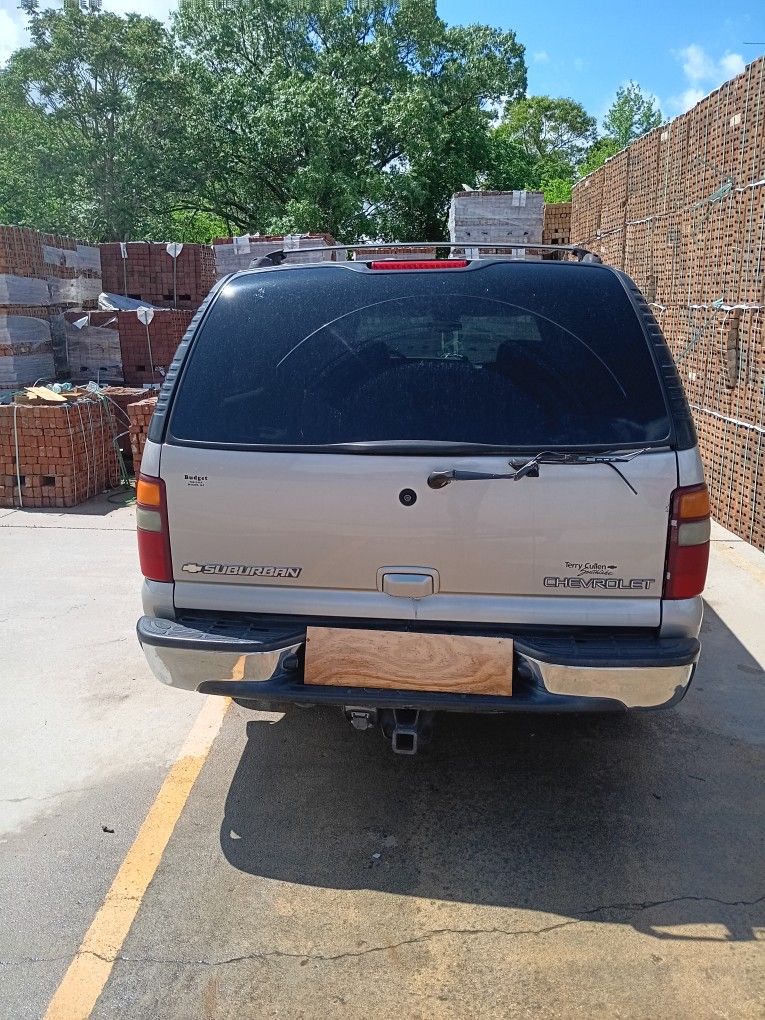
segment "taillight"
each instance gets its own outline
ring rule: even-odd
[[[372,270],[414,270],[466,268],[469,264],[469,260],[451,259],[443,259],[441,260],[387,260],[373,261],[369,264]]]
[[[678,488],[672,494],[663,597],[667,599],[683,599],[697,596],[703,591],[708,567],[710,535],[710,508],[708,491],[705,483]]]
[[[136,499],[137,503],[137,529],[140,566],[143,576],[151,581],[172,582],[173,578],[167,515],[165,487],[161,479],[140,475],[137,481]]]

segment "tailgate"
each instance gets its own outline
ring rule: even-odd
[[[177,603],[184,606],[184,586],[237,589],[236,608],[261,612],[261,588],[316,592],[316,613],[321,613],[322,592],[382,592],[385,573],[409,572],[432,578],[434,595],[660,600],[670,495],[678,482],[674,452],[648,452],[620,466],[637,493],[604,464],[541,465],[538,478],[457,482],[435,491],[426,485],[429,472],[455,466],[472,470],[507,472],[507,459],[298,454],[209,450],[164,446],[161,469],[167,490]],[[324,606],[331,612],[332,598]]]

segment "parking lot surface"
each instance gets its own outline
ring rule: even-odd
[[[686,700],[673,711],[625,717],[440,717],[430,751],[416,758],[394,757],[378,733],[357,734],[335,712],[298,710],[282,715],[229,708],[147,889],[135,893],[136,917],[125,940],[92,965],[107,966],[107,981],[90,1014],[100,1020],[356,1017],[762,1017],[763,1007],[765,880],[762,839],[765,630],[765,557],[721,529],[715,529],[701,664]],[[101,514],[0,513],[0,559],[6,567],[1,606],[3,719],[0,878],[5,917],[0,938],[0,1017],[43,1017],[205,699],[165,689],[151,679],[133,637],[139,589],[130,509],[103,506]]]

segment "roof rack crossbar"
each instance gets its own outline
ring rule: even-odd
[[[398,249],[446,248],[467,250],[471,249],[500,251],[504,250],[561,253],[576,255],[578,262],[601,263],[601,257],[579,245],[554,245],[535,243],[512,244],[452,242],[438,241],[420,241],[418,242],[367,242],[355,244],[318,245],[295,249],[278,248],[252,260],[249,269],[281,265],[292,255],[316,252],[380,250],[385,248]]]

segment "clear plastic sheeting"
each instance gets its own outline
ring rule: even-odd
[[[51,342],[51,333],[49,324],[47,320],[30,316],[0,314],[0,350],[9,347],[32,346]]]
[[[543,196],[541,192],[531,191],[485,192],[481,191],[467,191],[456,193],[452,198],[449,214],[449,228],[450,240],[456,243],[510,245],[514,247],[525,244],[541,243],[543,224]]]
[[[105,382],[122,382],[123,374],[119,334],[117,329],[99,326],[86,325],[79,329],[75,323],[66,322],[66,344],[70,369],[73,379],[94,380],[100,383]]]
[[[4,274],[0,274],[0,305],[48,306],[51,302],[50,294],[47,281],[41,279]]]
[[[345,254],[331,250],[322,236],[293,234],[267,239],[256,236],[234,238],[232,242],[213,245],[217,278],[242,270],[248,269],[253,260],[280,249],[296,253],[302,249],[326,246],[327,252],[319,251],[308,252],[302,256],[292,255],[289,259],[290,264],[301,262],[315,263],[333,260],[345,260]]]
[[[79,304],[98,301],[102,288],[102,282],[99,278],[76,277],[72,279],[64,279],[54,278],[49,281],[51,304]]]
[[[28,316],[0,315],[0,389],[15,388],[33,383],[41,378],[48,379],[54,376],[54,362],[50,328],[47,320]]]
[[[135,311],[141,308],[151,307],[155,308],[158,306],[149,305],[146,301],[142,300],[125,297],[119,294],[102,292],[98,296],[97,300],[99,309],[106,311],[118,310],[127,311]]]
[[[10,357],[0,356],[0,389],[17,389],[21,387],[34,384],[39,380],[48,380],[54,376],[54,363],[52,350],[35,355],[23,355]]]
[[[84,270],[101,273],[101,264],[100,251],[98,247],[77,244],[75,249],[57,247],[43,244],[42,249],[44,262],[49,265]]]

